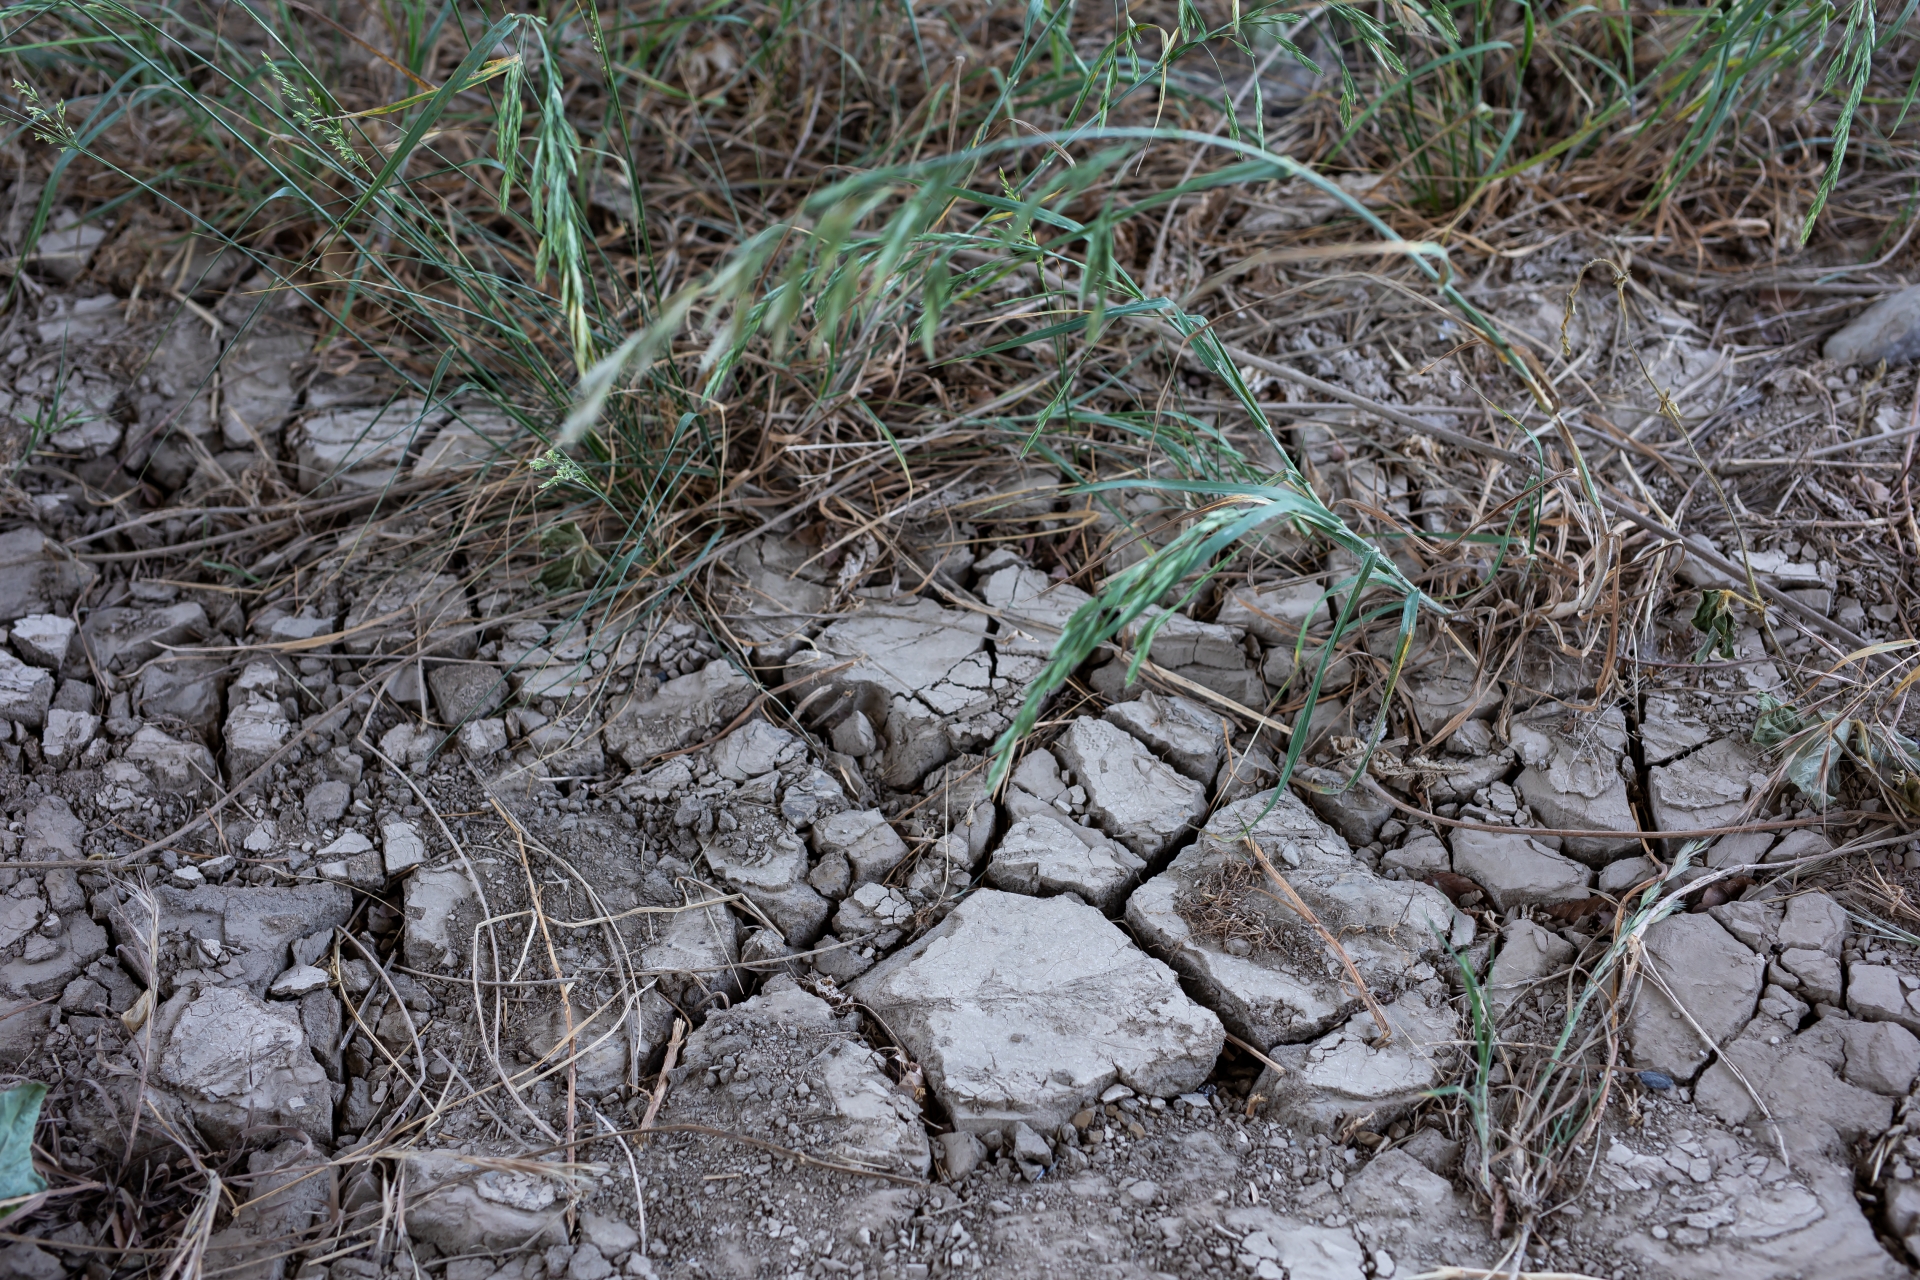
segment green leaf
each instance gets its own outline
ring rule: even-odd
[[[553,557],[542,569],[537,579],[545,590],[558,594],[574,591],[598,579],[606,569],[606,561],[593,546],[577,523],[568,521],[544,530],[539,537],[540,550]]]
[[[1833,801],[1826,785],[1839,761],[1843,748],[1837,739],[1833,723],[1804,718],[1790,706],[1763,692],[1759,697],[1760,708],[1752,738],[1755,744],[1768,749],[1778,747],[1800,734],[1807,734],[1805,740],[1789,754],[1784,776],[1817,808],[1823,809]],[[1821,732],[1807,733],[1821,727]]]
[[[1764,749],[1775,747],[1806,726],[1792,705],[1781,702],[1770,694],[1764,692],[1758,695],[1759,709],[1751,741]]]
[[[1733,619],[1731,609],[1734,593],[1728,590],[1703,590],[1701,601],[1692,620],[1695,629],[1704,633],[1705,638],[1693,658],[1694,662],[1701,663],[1717,652],[1723,660],[1733,660],[1736,655],[1733,640]]]
[[[0,1093],[0,1200],[10,1200],[37,1194],[46,1189],[46,1182],[32,1166],[32,1141],[42,1101],[48,1088],[39,1082],[28,1082]],[[10,1213],[12,1209],[0,1209],[0,1218]]]
[[[1841,747],[1831,733],[1814,735],[1790,757],[1785,773],[1786,778],[1818,809],[1825,809],[1835,798],[1826,790],[1826,784],[1839,760]]]

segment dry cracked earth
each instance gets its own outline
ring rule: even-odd
[[[49,1085],[39,1156],[55,1193],[10,1223],[0,1273],[43,1280],[155,1270],[187,1239],[205,1276],[349,1280],[978,1275],[1383,1280],[1455,1266],[1634,1277],[1903,1277],[1920,1223],[1920,1132],[1905,1136],[1920,1050],[1920,953],[1861,925],[1820,858],[1867,828],[1812,824],[1751,739],[1761,694],[1782,683],[1749,630],[1735,665],[1694,669],[1684,608],[1659,622],[1673,658],[1594,698],[1597,672],[1541,647],[1496,679],[1424,635],[1400,695],[1423,736],[1456,726],[1432,758],[1387,748],[1379,787],[1337,791],[1365,692],[1328,698],[1295,787],[1275,790],[1277,743],[1221,707],[1258,706],[1291,675],[1295,637],[1325,630],[1345,568],[1298,545],[1162,628],[1138,682],[1110,649],[1054,700],[1003,791],[989,794],[985,759],[1084,594],[1028,560],[1021,542],[950,522],[926,535],[923,572],[856,590],[808,544],[770,533],[730,557],[709,616],[561,615],[534,586],[477,582],[349,533],[320,542],[289,587],[262,601],[74,558],[63,544],[102,526],[78,498],[128,461],[117,424],[62,442],[85,486],[29,474],[36,516],[0,534],[0,1070]],[[1563,1169],[1564,1203],[1529,1226],[1524,1254],[1472,1178],[1480,1150],[1467,1109],[1441,1093],[1471,1074],[1466,968],[1513,1046],[1555,1035],[1578,966],[1607,949],[1617,901],[1664,874],[1684,832],[1740,824],[1679,879],[1745,866],[1646,931],[1636,989],[1621,993],[1611,1084]],[[380,414],[293,389],[268,351],[228,387],[303,415],[275,441],[202,438],[174,481],[270,464],[331,475],[436,466],[485,431],[448,415],[368,453]],[[1013,464],[976,482],[1010,519],[1044,521],[1066,508],[1057,477]],[[1835,600],[1832,570],[1795,546],[1766,562],[1776,582]],[[1851,854],[1847,872],[1903,880],[1920,852],[1895,836]],[[54,300],[47,324],[114,326],[113,307]]]

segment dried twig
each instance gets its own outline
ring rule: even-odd
[[[670,1074],[676,1063],[686,1026],[684,1020],[676,1018],[673,1025],[662,1068],[639,1129],[642,1135],[654,1129],[654,1123],[670,1083]]]
[[[1392,1028],[1385,1013],[1339,940],[1326,927],[1273,865],[1251,836],[1246,836],[1245,843],[1263,871],[1298,915],[1317,931],[1327,948],[1342,964],[1376,1024],[1379,1034],[1376,1044],[1383,1047],[1391,1041]]]

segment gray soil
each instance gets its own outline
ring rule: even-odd
[[[941,495],[938,518],[898,531],[906,570],[852,572],[777,532],[741,546],[691,609],[556,604],[534,562],[483,573],[428,524],[331,529],[286,554],[297,571],[267,594],[146,571],[119,552],[188,538],[183,514],[119,533],[97,494],[139,475],[182,509],[458,467],[485,414],[451,407],[372,447],[378,389],[312,374],[276,379],[266,346],[225,394],[273,429],[256,439],[139,429],[174,414],[189,380],[136,372],[121,356],[157,321],[119,302],[53,296],[9,363],[24,398],[60,343],[119,407],[23,469],[0,545],[0,1071],[48,1085],[36,1157],[50,1184],[0,1239],[0,1276],[157,1275],[183,1246],[206,1276],[315,1280],[992,1275],[1356,1280],[1495,1266],[1617,1279],[1907,1276],[1920,1241],[1920,1134],[1907,1136],[1920,1044],[1920,949],[1887,907],[1920,887],[1920,853],[1856,776],[1823,821],[1751,737],[1787,665],[1831,663],[1833,636],[1777,614],[1778,652],[1743,617],[1731,661],[1694,666],[1691,615],[1714,572],[1695,559],[1647,611],[1633,662],[1533,643],[1504,675],[1473,671],[1435,631],[1418,636],[1371,787],[1335,794],[1376,708],[1380,645],[1355,646],[1290,789],[1274,789],[1285,744],[1236,709],[1280,690],[1298,630],[1351,570],[1320,546],[1280,538],[1167,626],[1140,683],[1104,650],[1055,699],[1005,789],[987,794],[987,757],[1082,595],[1003,523],[1044,535],[1073,505],[1058,475],[1008,456]],[[1550,1152],[1477,1135],[1474,988],[1498,1019],[1492,1096],[1533,1078],[1618,929],[1633,935],[1574,1037],[1582,1086]],[[1867,640],[1906,634],[1892,572],[1840,567],[1832,529],[1778,527],[1763,537],[1768,577]],[[1411,513],[1429,500],[1407,455],[1349,459],[1322,427],[1299,424],[1292,443],[1329,484]],[[1364,348],[1318,372],[1416,403],[1472,397]],[[1817,404],[1792,378],[1765,393],[1713,379],[1700,395],[1759,435]],[[1819,364],[1820,392],[1898,414],[1902,389]],[[1662,832],[1736,826],[1677,871]],[[1697,385],[1710,355],[1669,343],[1668,373]],[[175,362],[212,359],[212,340],[186,333]],[[1674,911],[1634,916],[1653,883]]]

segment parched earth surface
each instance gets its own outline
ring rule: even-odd
[[[1137,681],[1107,648],[1055,697],[1003,790],[989,794],[986,759],[1085,593],[951,512],[904,539],[919,569],[873,586],[777,532],[740,546],[706,595],[711,614],[561,612],[532,584],[496,583],[352,531],[310,544],[291,586],[262,600],[75,557],[69,546],[106,525],[51,472],[107,483],[133,446],[101,424],[27,481],[37,513],[0,533],[0,888],[0,1069],[50,1086],[41,1138],[54,1194],[11,1223],[0,1274],[102,1280],[204,1236],[201,1274],[334,1280],[941,1275],[1382,1278],[1508,1257],[1514,1216],[1485,1195],[1471,1110],[1445,1091],[1472,1078],[1470,973],[1510,1046],[1551,1040],[1572,983],[1613,941],[1614,903],[1664,875],[1686,831],[1731,827],[1667,887],[1739,866],[1644,932],[1618,1006],[1611,1080],[1511,1266],[1608,1278],[1906,1276],[1920,1226],[1920,1134],[1905,1136],[1920,1050],[1920,952],[1847,907],[1850,878],[1905,884],[1920,850],[1858,803],[1818,822],[1752,740],[1761,695],[1784,685],[1754,628],[1734,635],[1737,661],[1697,668],[1685,591],[1653,620],[1660,657],[1623,676],[1541,642],[1501,674],[1474,669],[1438,632],[1420,635],[1398,696],[1432,754],[1390,740],[1368,786],[1340,791],[1385,639],[1346,654],[1292,788],[1275,790],[1284,743],[1246,714],[1291,678],[1298,636],[1324,632],[1351,567],[1302,543],[1282,546],[1165,624]],[[278,385],[274,439],[223,437],[213,465],[381,479],[440,465],[485,431],[448,415],[364,453],[379,412]],[[1779,540],[1765,572],[1872,636],[1896,617],[1802,543]],[[1059,476],[1011,459],[957,495],[1039,528],[1067,512]],[[62,301],[58,337],[94,311]],[[1813,637],[1784,628],[1787,654],[1814,654]],[[1326,434],[1296,428],[1308,458]]]

